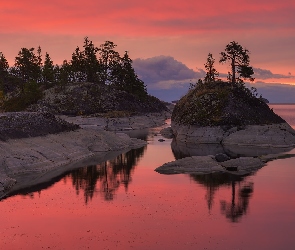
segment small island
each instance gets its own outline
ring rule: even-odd
[[[175,139],[174,144],[179,144],[186,147],[194,147],[199,148],[205,145],[210,145],[213,151],[217,149],[216,154],[209,156],[197,156],[181,159],[174,162],[167,163],[155,170],[161,173],[202,173],[221,172],[231,170],[235,170],[234,174],[244,174],[248,171],[262,167],[268,158],[264,155],[272,154],[275,148],[277,152],[284,151],[295,146],[295,132],[291,126],[283,119],[272,111],[267,104],[265,99],[257,96],[255,88],[250,89],[246,87],[243,79],[248,79],[252,81],[253,70],[249,63],[249,58],[248,51],[234,41],[226,46],[225,52],[221,52],[221,57],[220,62],[229,62],[232,70],[228,76],[228,81],[223,81],[217,78],[218,74],[214,67],[214,59],[210,53],[205,66],[207,73],[204,80],[200,80],[190,89],[188,93],[177,102],[173,111],[171,121],[171,132]],[[255,156],[239,158],[243,150],[250,151],[257,148],[261,148],[264,150],[256,150],[264,153]]]

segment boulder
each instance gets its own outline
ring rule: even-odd
[[[262,167],[265,163],[261,159],[252,157],[243,157],[235,159],[231,159],[223,162],[217,162],[214,156],[193,156],[184,158],[171,162],[166,163],[154,170],[162,174],[178,174],[182,173],[189,174],[199,174],[222,173],[226,173],[230,172],[231,174],[238,175],[244,175],[249,174],[254,171]]]

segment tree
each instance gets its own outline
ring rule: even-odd
[[[7,76],[8,72],[9,66],[8,62],[2,52],[0,52],[0,81],[3,81],[6,76]]]
[[[70,64],[71,69],[73,72],[74,76],[74,80],[77,81],[81,82],[85,81],[87,76],[86,77],[85,60],[85,56],[83,51],[81,51],[79,47],[77,47],[72,55],[72,58]]]
[[[55,80],[55,72],[53,62],[50,57],[50,55],[46,52],[43,66],[42,71],[43,82],[46,84],[51,83],[53,83]]]
[[[99,49],[98,48],[94,46],[93,42],[88,39],[88,37],[84,37],[84,44],[83,46],[84,50],[80,50],[78,46],[75,51],[72,55],[71,65],[72,69],[75,73],[75,80],[78,81],[99,82],[98,71],[99,73],[100,67],[99,62],[97,58],[97,53]]]
[[[31,81],[36,81],[40,80],[41,72],[40,59],[36,56],[34,52],[34,48],[26,49],[28,48],[22,48],[19,52],[17,57],[15,59],[14,69],[13,71],[16,76],[21,78],[24,83]]]
[[[111,78],[110,78],[113,85],[117,88],[131,93],[140,97],[143,97],[147,95],[146,88],[143,81],[139,79],[133,67],[132,66],[132,61],[129,56],[127,51],[125,51],[125,55],[121,58],[119,63],[114,64],[111,73]]]
[[[228,77],[230,82],[234,84],[238,82],[242,82],[244,81],[240,78],[249,79],[250,81],[254,81],[254,79],[252,76],[254,73],[253,69],[249,64],[249,51],[234,41],[233,41],[226,45],[225,52],[221,52],[221,57],[219,62],[222,63],[229,61],[231,66],[231,72],[230,72]],[[235,74],[239,74],[238,78]]]
[[[217,78],[219,75],[218,71],[214,68],[215,59],[213,57],[211,53],[209,53],[208,56],[207,61],[204,65],[206,70],[206,75],[204,79],[205,84],[206,83],[214,82],[218,79]]]
[[[9,65],[7,60],[2,52],[0,52],[0,73],[2,77],[2,74],[6,74],[8,73]]]
[[[96,47],[95,47],[93,43],[87,38],[89,37],[85,37],[84,40],[84,46],[83,44],[84,49],[85,65],[85,69],[87,77],[87,81],[90,82],[97,82],[99,81],[98,74],[99,70],[100,70],[98,58],[97,60],[97,52],[100,50]]]
[[[104,84],[111,84],[112,72],[118,65],[120,62],[120,58],[121,60],[119,53],[114,50],[117,45],[110,41],[107,41],[103,44],[101,44],[98,50],[100,56],[99,61],[100,66],[101,70],[100,74],[100,78]]]

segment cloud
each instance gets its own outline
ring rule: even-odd
[[[145,59],[135,59],[133,62],[133,66],[140,79],[144,81],[150,94],[154,95],[162,100],[167,101],[176,100],[188,92],[189,84],[197,81],[197,79],[204,78],[205,74],[205,71],[201,69],[193,70],[187,67],[186,65],[170,56],[162,56],[164,55]],[[295,103],[295,85],[275,83],[270,83],[261,81],[257,81],[256,83],[247,84],[248,87],[254,86],[263,97],[267,99],[272,103]],[[286,75],[280,74],[275,74],[266,69],[254,68],[256,78],[263,79],[272,79],[295,78],[290,74]],[[221,73],[220,75],[225,76],[226,74]]]
[[[177,87],[181,88],[181,86],[188,86],[190,82],[196,82],[198,78],[203,78],[205,74],[204,70],[200,69],[197,71],[190,69],[184,64],[178,61],[170,56],[165,56],[163,55],[145,59],[135,59],[133,62],[133,66],[140,79],[144,81],[150,89],[169,89],[173,87]]]
[[[250,85],[251,86],[256,87],[258,91],[256,91],[264,97],[264,98],[268,99],[270,103],[295,103],[295,85],[276,83],[269,83],[260,81]]]
[[[290,78],[294,78],[290,72],[289,71],[288,75],[279,74],[275,74],[270,71],[270,70],[258,68],[253,68],[254,72],[254,77],[258,79],[275,79]]]

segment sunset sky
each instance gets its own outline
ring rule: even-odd
[[[227,66],[218,64],[219,54],[230,41],[236,41],[250,51],[250,62],[255,70],[257,87],[287,89],[286,93],[290,93],[290,85],[295,83],[295,0],[245,0],[205,1],[185,0],[181,1],[169,0],[152,0],[148,1],[128,0],[123,1],[115,0],[102,1],[98,0],[43,0],[14,0],[0,2],[0,50],[8,60],[12,67],[15,56],[22,47],[36,47],[41,46],[43,53],[48,52],[56,65],[60,64],[65,58],[69,60],[76,46],[82,46],[84,37],[87,36],[98,46],[108,39],[118,45],[117,49],[121,54],[127,49],[134,62],[134,66],[139,75],[146,81],[149,89],[167,89],[176,88],[196,79],[201,76],[208,53],[211,52],[216,59],[216,68],[221,73],[227,74]],[[295,103],[295,91],[291,88],[294,95]]]

